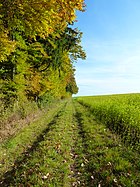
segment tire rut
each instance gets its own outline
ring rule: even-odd
[[[77,182],[74,182],[72,186],[77,187],[88,187],[86,186],[90,184],[90,182],[87,182],[87,178],[90,174],[88,168],[88,163],[89,155],[87,151],[87,145],[85,139],[85,132],[83,128],[83,124],[84,122],[83,117],[84,119],[84,115],[83,111],[80,111],[79,104],[75,102],[73,102],[74,108],[73,121],[75,122],[75,126],[76,130],[77,133],[75,137],[77,137],[75,141],[75,145],[72,150],[72,154],[74,162],[74,163],[71,167],[72,172],[74,177],[75,177],[76,181]],[[92,119],[87,119],[90,120]]]
[[[115,187],[124,186],[121,181],[120,178],[126,182],[131,177],[131,173],[129,173],[129,166],[124,173],[117,171],[115,164],[119,164],[118,158],[121,160],[121,164],[125,164],[128,163],[131,167],[131,160],[129,163],[129,155],[123,155],[127,149],[123,146],[118,138],[115,135],[105,128],[103,124],[98,123],[88,109],[75,101],[71,101],[65,103],[65,104],[54,117],[45,130],[39,135],[34,143],[29,147],[26,150],[21,156],[17,158],[12,169],[3,175],[3,182],[0,186],[4,187],[15,186],[20,187],[29,186],[34,186],[49,187],[53,186],[60,187],[95,187],[100,186],[104,187],[111,186]],[[138,169],[135,166],[137,176]],[[123,178],[128,175],[128,178]],[[114,153],[116,157],[115,161]],[[119,167],[123,167],[120,164]],[[137,186],[132,184],[135,187]],[[139,180],[138,176],[137,180]]]
[[[51,122],[47,124],[47,128],[44,130],[42,132],[36,139],[31,146],[28,146],[24,152],[16,159],[13,165],[13,166],[10,171],[6,172],[1,178],[3,179],[0,182],[0,187],[8,187],[11,185],[15,186],[14,185],[14,179],[13,177],[15,176],[15,172],[20,169],[21,165],[26,162],[26,161],[30,159],[30,155],[35,151],[36,151],[39,145],[43,140],[44,142],[44,136],[47,136],[48,133],[55,128],[55,125],[58,119],[62,114],[66,107],[66,103],[67,104],[66,102],[62,109],[60,109],[54,117]]]

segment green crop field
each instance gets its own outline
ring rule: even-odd
[[[109,129],[114,131],[115,133],[120,134],[124,142],[128,143],[128,145],[130,145],[139,151],[140,151],[140,94],[123,94],[121,95],[100,96],[90,97],[80,97],[79,96],[78,101],[85,106],[87,106],[92,113],[96,116],[96,118],[103,122]]]
[[[60,102],[54,103],[35,120],[19,130],[12,136],[1,143],[0,150],[0,186],[5,187],[30,187],[34,186],[39,187],[108,187],[136,187],[140,186],[140,134],[140,94],[126,94],[124,95],[119,95],[84,97],[79,97],[71,99],[67,99]]]

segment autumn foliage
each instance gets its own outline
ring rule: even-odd
[[[78,92],[78,88],[75,81],[74,74],[75,71],[73,63],[79,58],[85,59],[85,53],[80,45],[82,34],[78,29],[74,29],[69,25],[73,24],[76,18],[76,10],[84,11],[85,3],[84,5],[84,0],[31,0],[0,0],[0,73],[0,90],[1,92],[0,97],[3,102],[8,103],[19,100],[32,100],[37,101],[49,95],[56,98],[63,98],[71,96],[73,94]]]

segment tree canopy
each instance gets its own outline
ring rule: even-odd
[[[80,44],[81,40],[82,34],[78,29],[74,29],[70,26],[75,20],[77,10],[84,11],[85,3],[84,5],[84,0],[30,0],[0,0],[0,73],[0,81],[1,99],[9,103],[10,101],[24,99],[37,100],[49,95],[58,98],[68,97],[77,92],[78,88],[75,81],[74,74],[75,70],[74,67],[74,63],[79,58],[85,59],[86,56]]]

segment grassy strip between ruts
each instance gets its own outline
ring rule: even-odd
[[[85,161],[83,165],[85,172],[85,176],[86,180],[85,182],[85,186],[92,187],[102,186],[107,187],[136,187],[140,186],[140,160],[138,152],[132,150],[124,145],[121,141],[118,136],[114,134],[108,129],[107,129],[105,125],[98,123],[94,120],[94,117],[90,111],[85,107],[75,102],[76,112],[76,116],[79,122],[79,126],[81,129],[81,133],[83,137],[83,141],[85,145]]]
[[[0,175],[4,175],[2,174],[6,172],[14,165],[14,161],[21,155],[21,153],[27,152],[25,151],[30,148],[34,142],[38,141],[39,135],[47,128],[49,128],[49,125],[55,116],[57,116],[58,112],[62,109],[65,104],[65,102],[61,102],[57,104],[55,103],[53,103],[47,111],[39,119],[34,122],[29,124],[29,126],[28,126],[23,129],[16,135],[0,145]]]
[[[82,142],[79,136],[78,132],[78,128],[74,115],[73,117],[74,109],[72,103],[73,102],[69,102],[63,109],[56,118],[54,118],[53,122],[49,129],[43,132],[41,136],[42,138],[37,141],[34,146],[33,146],[21,156],[17,159],[11,171],[6,173],[3,179],[2,186],[34,186],[38,187],[43,186],[51,187],[58,186],[66,186],[64,187],[73,186],[81,186],[81,178],[82,178],[81,174],[77,169],[77,163],[75,162],[75,158],[78,158],[79,166],[82,167],[82,159],[83,155],[82,150]],[[81,153],[78,151],[81,150]]]

